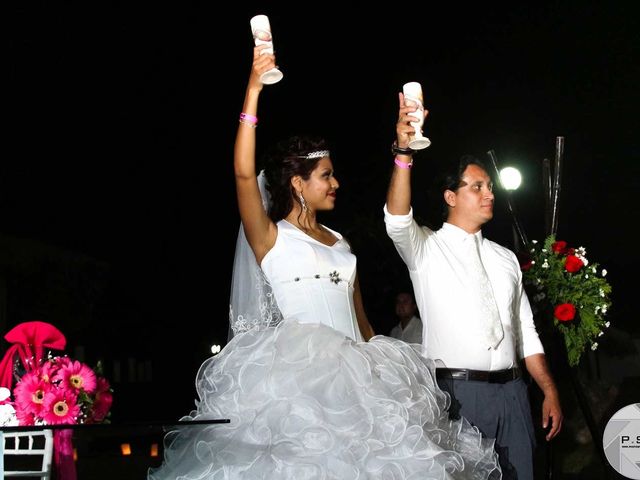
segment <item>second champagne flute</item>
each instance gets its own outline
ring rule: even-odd
[[[415,130],[415,134],[410,136],[409,147],[414,150],[419,150],[424,149],[430,146],[431,142],[428,138],[423,135],[422,130],[422,126],[424,122],[424,115],[423,96],[421,84],[417,82],[409,82],[403,85],[403,92],[405,100],[405,104],[408,106],[416,106],[417,110],[411,114],[419,119],[416,121],[411,123]]]

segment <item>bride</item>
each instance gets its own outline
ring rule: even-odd
[[[235,336],[218,355],[205,361],[197,373],[198,406],[186,420],[230,418],[230,424],[184,427],[166,434],[163,466],[149,471],[149,479],[336,479],[487,479],[502,478],[492,440],[486,439],[463,418],[454,422],[448,418],[449,397],[436,386],[433,363],[420,355],[417,347],[388,337],[374,336],[364,310],[356,272],[356,260],[346,240],[337,232],[317,222],[316,212],[334,209],[339,188],[327,145],[322,139],[300,136],[281,142],[267,158],[264,172],[256,176],[255,153],[258,99],[263,87],[259,74],[275,66],[275,57],[256,47],[236,139],[234,161],[238,203],[242,225],[237,246],[232,292],[231,327]]]

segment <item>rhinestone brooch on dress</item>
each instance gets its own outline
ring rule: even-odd
[[[329,273],[329,277],[330,281],[336,284],[338,284],[341,280],[339,272],[335,271]]]

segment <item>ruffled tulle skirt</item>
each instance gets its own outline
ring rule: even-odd
[[[216,356],[205,361],[198,372],[196,384],[200,400],[195,411],[182,420],[228,418],[231,423],[185,427],[169,432],[165,438],[165,458],[162,466],[149,472],[149,480],[292,479],[334,480],[473,479],[501,478],[492,440],[486,439],[464,419],[452,422],[448,417],[449,396],[439,389],[435,381],[433,363],[419,355],[418,347],[380,335],[367,342],[356,343],[327,326],[286,320],[276,327],[254,329],[237,336]]]

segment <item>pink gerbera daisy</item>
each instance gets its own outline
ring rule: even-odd
[[[80,407],[77,403],[77,396],[71,391],[60,389],[51,389],[47,394],[44,401],[41,416],[46,424],[72,424],[76,423],[76,419],[80,413]]]
[[[86,365],[78,361],[71,361],[67,364],[62,366],[59,375],[65,387],[77,392],[83,391],[89,393],[95,392],[96,386],[96,376],[92,369]]]
[[[72,361],[69,357],[65,356],[57,356],[59,357],[55,357],[55,363],[60,367],[64,367],[69,365]]]
[[[17,407],[17,412],[21,412],[25,416],[28,412],[39,417],[46,394],[51,388],[51,384],[44,382],[41,378],[39,369],[24,374],[20,381],[16,385],[14,392],[15,403]]]
[[[55,360],[49,360],[44,363],[41,368],[41,377],[43,381],[51,383],[56,380],[57,373],[59,369],[59,366]]]

